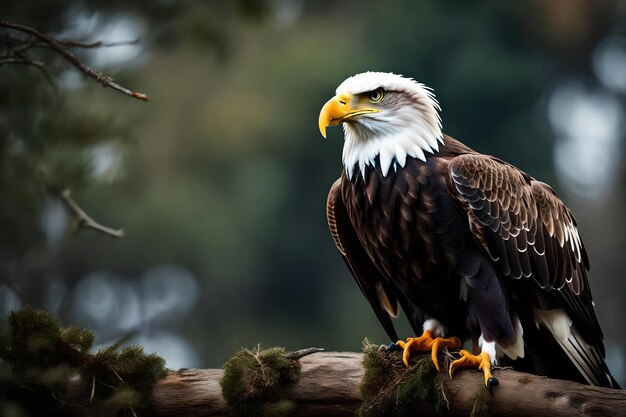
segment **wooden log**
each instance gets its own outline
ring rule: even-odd
[[[187,416],[191,417],[208,416],[228,416],[228,407],[221,393],[220,383],[223,373],[222,369],[182,369],[178,371],[170,371],[165,379],[154,389],[152,400],[152,406],[155,416]]]
[[[477,404],[477,399],[486,404],[490,415],[507,416],[524,416],[528,417],[562,415],[569,417],[580,416],[626,416],[626,391],[590,386],[568,381],[556,380],[506,369],[495,369],[494,374],[500,382],[491,396],[484,386],[481,372],[462,370],[456,373],[454,379],[444,378],[444,388],[449,405],[447,415],[470,415]],[[294,416],[327,416],[334,417],[353,416],[361,403],[359,386],[364,373],[361,353],[321,352],[300,358],[302,369],[299,381],[285,390],[287,398],[295,404]],[[220,381],[223,373],[220,369],[183,369],[178,371],[171,371],[165,380],[156,387],[152,400],[154,415],[175,417],[228,416],[228,407],[221,395]],[[434,410],[427,404],[416,404],[416,411],[421,415],[435,415]]]

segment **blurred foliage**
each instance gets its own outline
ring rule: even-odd
[[[90,148],[120,134],[121,126],[112,119],[111,113],[93,111],[89,108],[75,108],[54,94],[42,74],[25,72],[23,67],[7,66],[0,79],[0,98],[3,104],[0,114],[0,136],[4,137],[0,144],[0,193],[3,197],[0,201],[0,229],[3,235],[11,238],[0,240],[0,259],[7,261],[24,255],[26,251],[33,249],[43,239],[38,219],[48,195],[48,187],[61,188],[67,187],[82,189],[90,180]]]
[[[153,354],[145,355],[141,347],[131,346],[120,350],[116,344],[91,354],[95,334],[89,330],[76,327],[61,329],[52,314],[27,307],[9,314],[6,333],[0,336],[0,414],[7,417],[52,415],[73,417],[84,416],[136,416],[146,409],[153,388],[157,382],[166,376],[164,360]]]
[[[326,225],[324,206],[328,189],[341,170],[341,130],[331,129],[328,141],[322,141],[315,122],[320,108],[346,76],[366,70],[395,71],[432,86],[441,104],[444,131],[482,152],[495,154],[558,188],[552,161],[553,135],[545,118],[547,95],[566,70],[588,74],[593,47],[611,31],[611,3],[576,0],[557,9],[542,1],[477,3],[454,0],[356,1],[251,0],[191,2],[52,1],[43,3],[13,2],[4,5],[3,17],[59,36],[108,41],[110,27],[125,19],[140,28],[139,53],[129,61],[112,61],[96,66],[100,51],[75,50],[80,59],[114,76],[118,82],[151,96],[144,104],[80,78],[68,87],[64,81],[73,70],[46,49],[36,50],[60,88],[57,96],[35,68],[0,66],[0,157],[0,252],[2,277],[22,301],[51,311],[115,340],[115,332],[130,332],[146,339],[165,332],[187,341],[199,359],[183,366],[220,366],[233,350],[259,342],[295,349],[309,344],[354,351],[364,336],[383,341],[387,339],[335,250]],[[182,266],[198,280],[199,301],[183,313],[174,310],[155,319],[149,318],[143,278],[153,267],[164,264]],[[55,214],[46,187],[50,185],[70,188],[85,210],[101,223],[124,227],[128,237],[118,242],[90,232],[75,234],[61,220],[62,234],[56,241],[44,219]],[[97,282],[93,306],[81,304],[77,291],[94,273],[114,278]],[[595,303],[614,330],[606,335],[626,343],[626,336],[608,303]],[[614,288],[619,269],[600,274],[600,291]],[[105,319],[123,309],[140,317],[128,325]],[[597,209],[588,223],[579,218],[584,237],[596,229]],[[619,258],[612,241],[601,252],[605,263]],[[101,168],[102,154],[115,157],[120,164]],[[103,301],[110,293],[117,301],[104,310]],[[593,239],[584,238],[593,260]],[[400,333],[410,334],[408,326],[400,324]]]
[[[84,101],[71,103],[50,82],[76,70],[57,53],[44,46],[25,50],[24,57],[45,63],[45,69],[2,63],[0,82],[0,100],[3,104],[0,110],[0,188],[0,229],[3,235],[13,238],[0,240],[0,261],[8,262],[18,259],[41,242],[42,234],[36,217],[42,210],[51,189],[82,189],[93,180],[93,149],[104,143],[108,144],[129,140],[128,121],[113,109],[91,104],[86,106]],[[100,40],[98,33],[109,20],[118,14],[137,15],[161,23],[162,30],[149,34],[148,41],[166,45],[177,45],[188,36],[193,42],[212,47],[223,57],[229,37],[227,22],[236,18],[262,19],[267,7],[262,0],[239,0],[234,2],[199,3],[192,7],[176,3],[169,4],[163,3],[146,8],[141,3],[124,7],[125,2],[93,2],[89,5],[78,2],[48,2],[35,6],[30,2],[14,2],[3,7],[3,19],[30,26],[65,40],[70,33],[74,39],[91,41]],[[2,41],[0,45],[0,57],[7,57],[18,45]],[[24,39],[28,36],[15,30],[1,29],[0,36]],[[90,21],[91,33],[78,33],[81,19]],[[73,51],[80,59],[88,61],[90,51],[78,48]]]

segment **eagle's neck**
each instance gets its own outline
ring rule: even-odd
[[[342,159],[348,178],[352,179],[357,170],[365,177],[366,167],[375,165],[375,158],[379,158],[381,171],[383,176],[387,175],[394,161],[402,167],[404,167],[407,157],[412,157],[426,162],[426,153],[434,154],[439,151],[439,144],[443,144],[443,136],[440,123],[438,118],[428,120],[421,118],[417,118],[406,127],[385,132],[371,130],[369,126],[344,123],[345,140]]]

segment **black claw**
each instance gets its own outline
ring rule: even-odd
[[[388,346],[389,351],[396,351],[403,350],[395,343],[390,343]]]
[[[490,377],[487,382],[486,388],[487,388],[492,396],[493,396],[493,387],[500,385],[498,379],[494,377]]]

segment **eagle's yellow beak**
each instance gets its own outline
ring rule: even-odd
[[[323,137],[326,138],[326,128],[329,126],[334,126],[350,118],[367,113],[378,112],[381,110],[361,105],[361,103],[353,103],[354,99],[351,95],[342,94],[334,97],[327,101],[321,109],[318,122],[320,131]]]

